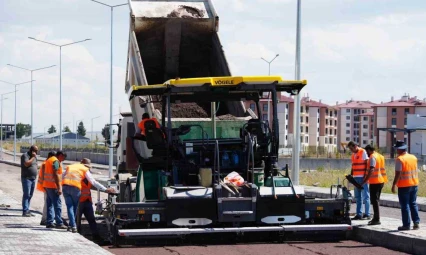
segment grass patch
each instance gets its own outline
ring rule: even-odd
[[[345,177],[345,175],[350,173],[350,170],[324,170],[322,171],[317,171],[306,173],[304,172],[300,173],[300,185],[314,186],[313,185],[320,187],[330,188],[330,186],[337,183],[339,177],[341,185]],[[420,171],[419,174],[419,180],[420,186],[419,184],[418,189],[419,187],[418,196],[426,197],[426,185],[423,184],[426,183],[426,172]],[[394,173],[393,169],[387,172],[389,182],[385,184],[382,193],[392,193],[391,189],[394,178]]]

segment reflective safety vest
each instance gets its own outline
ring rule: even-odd
[[[150,118],[148,119],[144,119],[140,122],[138,124],[139,129],[141,130],[141,134],[144,135],[145,135],[145,122],[150,121],[154,121],[155,123],[156,128],[160,129],[161,127],[156,118]]]
[[[380,184],[384,183],[384,179],[382,175],[381,174],[381,160],[378,153],[374,152],[375,153],[371,154],[369,159],[368,160],[367,165],[370,169],[370,163],[372,158],[374,158],[376,160],[376,164],[374,168],[374,170],[370,177],[368,181],[369,181],[370,184]]]
[[[74,164],[67,166],[66,172],[64,177],[63,178],[62,185],[67,185],[71,186],[76,187],[81,190],[82,186],[81,187],[81,183],[84,178],[86,173],[89,169],[85,166],[83,164],[77,163],[78,164]]]
[[[44,174],[43,187],[45,188],[58,189],[58,188],[55,182],[54,176],[55,174],[59,175],[60,178],[62,174],[62,165],[63,164],[59,163],[59,169],[56,171],[54,170],[53,163],[56,161],[60,162],[59,161],[55,156],[53,156],[51,157],[45,161],[45,169]]]
[[[363,154],[366,153],[364,149],[360,148],[358,148],[358,152],[352,154],[352,163],[353,177],[364,177],[366,172],[366,164],[364,159],[363,161]]]
[[[88,201],[92,203],[91,189],[92,185],[85,177],[81,182],[81,195],[79,201],[81,203]]]
[[[382,177],[383,177],[384,183],[387,183],[388,181],[388,180],[385,168],[385,160],[384,156],[378,153],[377,152],[378,157],[376,158],[380,160],[380,165],[379,165]]]
[[[43,162],[41,166],[39,171],[38,176],[36,187],[36,189],[42,192],[45,192],[45,189],[43,187],[44,176],[45,168],[45,162],[47,161]]]
[[[397,184],[397,187],[401,188],[405,187],[418,186],[419,182],[418,175],[417,163],[417,159],[415,156],[408,153],[405,153],[405,154],[398,156],[397,160],[401,161],[402,166],[402,170],[401,175]]]

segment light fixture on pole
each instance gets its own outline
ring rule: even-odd
[[[16,96],[17,94],[17,86],[28,83],[30,83],[34,80],[30,81],[24,82],[16,84],[8,82],[1,80],[0,81],[1,82],[3,82],[12,85],[16,86],[15,87],[14,94],[15,92],[15,99],[14,116],[14,161],[16,161],[16,126],[17,104]]]
[[[102,116],[96,116],[98,117],[91,118],[91,140],[93,143],[93,120],[100,118]]]
[[[7,98],[3,98],[3,96],[9,94],[14,93],[14,91],[6,93],[2,94],[1,95],[1,115],[0,119],[1,125],[1,135],[0,146],[1,154],[0,158],[3,159],[3,143],[2,145],[4,133],[3,124],[3,101],[9,99]]]
[[[60,122],[59,124],[60,128],[59,149],[62,150],[62,128],[61,130],[62,124],[62,65],[61,67],[62,59],[62,47],[64,47],[79,43],[91,40],[92,39],[87,39],[70,43],[61,45],[56,44],[48,42],[33,38],[34,37],[27,37],[30,39],[53,46],[59,47],[59,52],[60,72],[60,108]]]
[[[111,142],[109,150],[109,178],[111,178],[113,173],[112,174],[113,162],[113,149],[112,147],[113,129],[113,80],[112,82],[113,76],[113,12],[114,8],[124,6],[129,4],[125,3],[116,5],[109,5],[95,0],[91,0],[91,1],[102,5],[110,8],[111,12],[111,19],[110,17],[111,23],[111,51],[110,76],[110,127],[109,125],[110,140]]]
[[[294,136],[293,141],[292,168],[292,180],[295,185],[299,185],[299,174],[300,152],[300,118],[301,113],[300,104],[300,94],[294,95],[294,109],[293,134]],[[297,0],[297,21],[296,44],[296,49],[295,70],[295,80],[300,80],[300,71],[301,49],[301,0]]]
[[[31,145],[33,145],[33,132],[34,128],[33,123],[33,108],[33,84],[31,81]],[[31,72],[31,80],[33,80],[33,72],[45,69],[51,68],[57,65],[53,65],[45,67],[34,69],[29,69],[13,65],[9,64],[6,64],[9,66],[24,70]]]
[[[276,55],[272,60],[268,61],[262,57],[261,59],[265,61],[267,64],[268,62],[268,74],[270,77],[271,73],[271,64],[278,56],[279,58],[279,54],[276,54]],[[268,93],[268,97],[267,102],[268,105],[267,110],[268,119],[268,123],[270,126],[270,93]]]

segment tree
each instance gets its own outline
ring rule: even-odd
[[[82,136],[85,136],[86,134],[86,130],[82,121],[81,121],[78,126],[77,131],[78,134]]]
[[[71,132],[70,128],[67,126],[65,126],[63,130],[63,132]]]
[[[107,123],[104,128],[103,128],[101,133],[105,140],[109,140],[110,135],[109,130],[109,126]],[[113,134],[115,134],[115,130],[113,130]]]
[[[31,134],[31,125],[19,123],[16,126],[16,138],[19,139],[23,137],[23,136],[27,136]]]
[[[57,131],[54,125],[50,125],[52,126],[48,129],[48,133],[50,134],[58,132]]]

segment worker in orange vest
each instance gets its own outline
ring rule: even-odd
[[[67,206],[67,210],[69,219],[69,224],[68,231],[72,231],[73,233],[77,233],[76,220],[77,210],[79,202],[81,196],[82,182],[83,179],[86,179],[97,188],[108,193],[115,192],[113,188],[108,189],[96,181],[94,179],[90,173],[89,169],[91,168],[91,161],[85,157],[81,162],[67,166],[66,170],[63,174],[63,178],[62,182],[65,201]]]
[[[62,175],[62,166],[61,162],[65,161],[66,155],[63,151],[58,151],[55,156],[53,156],[46,160],[45,165],[43,183],[43,188],[45,189],[47,197],[46,201],[47,207],[46,228],[50,228],[67,229],[61,217],[62,213],[62,202],[60,197],[62,194],[62,187],[61,183]],[[52,224],[55,219],[56,226]]]
[[[47,157],[45,161],[42,164],[39,171],[38,176],[36,187],[37,190],[43,192],[44,194],[44,203],[42,217],[40,224],[41,225],[46,225],[47,209],[47,202],[46,204],[47,195],[44,188],[43,189],[43,184],[45,168],[46,161],[53,156],[56,156],[56,152],[54,151],[50,151],[52,152],[49,152]]]
[[[417,158],[413,155],[407,152],[408,147],[404,141],[397,141],[394,146],[397,150],[398,157],[395,162],[395,178],[392,187],[392,192],[396,194],[396,187],[398,187],[398,196],[401,209],[403,226],[397,228],[401,231],[410,230],[410,212],[411,214],[411,219],[414,225],[412,230],[418,230],[419,228],[420,218],[418,212],[418,208],[416,200],[417,198],[419,179],[418,174]]]
[[[142,116],[142,120],[138,123],[138,128],[136,132],[142,134],[140,135],[145,136],[145,122],[150,121],[150,120],[155,122],[156,128],[158,128],[160,129],[161,127],[156,118],[151,118],[149,114],[148,113],[144,113]]]
[[[356,205],[356,216],[351,219],[353,220],[360,220],[364,219],[371,220],[370,211],[370,196],[369,192],[368,179],[366,179],[367,175],[367,164],[368,156],[365,150],[361,148],[355,143],[352,141],[348,143],[348,148],[352,151],[352,155],[351,160],[352,161],[351,174],[357,182],[361,185],[363,189],[355,188],[354,193],[355,191]],[[364,202],[365,208],[364,215],[362,212],[362,205]]]
[[[366,145],[365,149],[369,157],[367,165],[370,169],[369,170],[366,178],[370,185],[369,187],[370,193],[371,203],[373,207],[374,215],[373,219],[367,224],[372,225],[381,225],[380,218],[380,214],[379,203],[381,194],[385,181],[384,177],[382,175],[382,169],[384,169],[384,161],[379,153],[376,152],[374,147],[370,145]]]

